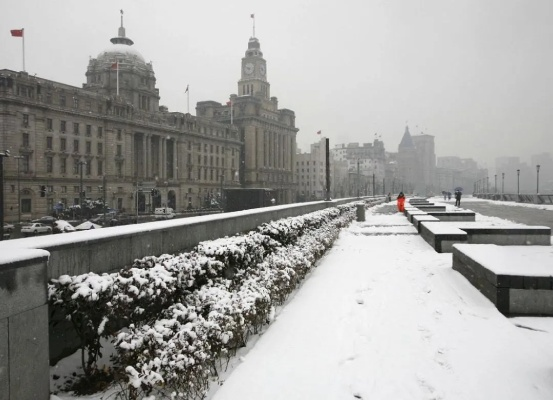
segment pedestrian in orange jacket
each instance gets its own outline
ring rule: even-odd
[[[404,192],[400,192],[397,198],[397,207],[399,212],[404,212],[405,208],[404,209],[405,197],[403,193]]]

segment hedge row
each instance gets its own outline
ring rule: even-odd
[[[101,353],[100,338],[106,338],[114,342],[117,351],[113,358],[113,376],[121,380],[130,399],[154,393],[164,396],[172,395],[187,398],[203,398],[211,376],[216,374],[247,341],[249,336],[271,320],[275,307],[282,303],[336,239],[341,228],[349,224],[355,215],[355,203],[346,205],[268,223],[245,235],[224,238],[200,243],[192,252],[175,255],[150,256],[135,261],[131,267],[112,274],[88,274],[77,276],[63,276],[49,284],[49,301],[63,310],[82,340],[83,370],[89,377],[97,371],[96,363]]]

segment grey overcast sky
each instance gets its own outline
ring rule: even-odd
[[[295,110],[298,132],[297,143],[304,152],[321,137],[315,134],[320,129],[332,144],[351,142],[372,142],[376,133],[381,136],[388,151],[396,151],[407,122],[413,135],[424,132],[435,136],[436,156],[473,157],[482,165],[493,169],[495,157],[516,155],[528,163],[532,154],[553,152],[553,67],[553,0],[327,0],[219,0],[188,2],[180,0],[106,0],[88,1],[66,0],[7,0],[0,16],[0,68],[22,70],[22,39],[10,36],[10,29],[25,28],[26,69],[30,74],[80,87],[84,83],[88,60],[111,46],[109,39],[117,35],[122,8],[127,36],[134,40],[134,46],[154,67],[162,103],[172,111],[187,112],[186,86],[190,84],[190,111],[194,115],[196,102],[204,100],[227,101],[230,93],[236,93],[241,64],[252,29],[250,14],[255,13],[256,33],[267,61],[271,94],[279,98],[279,107]]]

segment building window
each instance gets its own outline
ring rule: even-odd
[[[30,156],[28,155],[24,155],[22,161],[23,161],[22,165],[23,167],[22,172],[28,173],[29,172],[30,164]]]
[[[47,158],[46,156],[46,172],[48,173],[52,173],[53,171],[53,157],[48,156]]]
[[[90,141],[86,141],[85,146],[86,146],[85,150],[86,148],[86,154],[91,154],[91,143]]]
[[[51,104],[52,102],[52,95],[49,91],[46,95],[46,103]]]
[[[100,160],[98,160],[97,163],[97,174],[98,176],[102,176],[103,174],[103,162]]]
[[[91,136],[92,130],[92,126],[87,124],[86,127],[86,136]]]
[[[61,193],[67,193],[67,186],[61,186]]]
[[[73,151],[74,153],[78,153],[79,151],[79,140],[74,140],[73,143]]]
[[[48,150],[52,150],[53,148],[53,138],[51,137],[46,137],[46,149]]]
[[[79,134],[79,123],[74,123],[73,126],[73,133],[77,135]]]
[[[73,158],[73,173],[76,175],[78,175],[80,171],[79,170],[79,160],[75,158],[74,160]],[[78,193],[78,188],[77,191]]]
[[[78,109],[79,107],[79,99],[77,97],[73,97],[73,104],[74,108]]]
[[[97,136],[98,138],[102,138],[103,136],[103,127],[98,127],[97,130]]]
[[[97,154],[99,155],[103,155],[103,143],[97,143]]]
[[[120,178],[123,175],[122,170],[122,163],[117,163],[117,173]]]
[[[88,162],[84,165],[86,165],[85,171],[86,169],[86,175],[91,175],[91,162]]]
[[[23,127],[29,127],[29,115],[27,114],[23,114]]]
[[[66,98],[65,94],[60,94],[59,100],[60,106],[66,106]]]
[[[66,131],[66,121],[62,120],[60,122],[60,129],[61,133],[65,133]]]
[[[120,157],[122,156],[122,145],[117,145],[116,151],[117,151],[116,155]]]
[[[31,213],[31,199],[27,199],[23,198],[22,200],[21,198],[21,212],[24,213]]]
[[[22,136],[22,143],[23,147],[28,147],[30,146],[29,139],[29,134],[27,133],[23,133]]]
[[[64,138],[60,138],[60,150],[62,151],[66,151],[66,139]]]
[[[50,131],[54,130],[53,129],[53,120],[51,118],[47,118],[46,120],[47,124],[45,125],[47,125],[47,129]]]
[[[117,129],[117,140],[120,140],[118,141],[122,140],[122,131],[121,129]]]
[[[73,189],[74,193],[79,193],[80,187],[78,186],[74,186]]]
[[[67,166],[67,159],[65,158],[61,158],[60,161],[60,173],[62,174],[66,174]]]

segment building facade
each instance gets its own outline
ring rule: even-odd
[[[238,81],[237,94],[231,94],[227,105],[212,101],[197,102],[196,112],[199,117],[208,118],[223,124],[228,124],[238,130],[239,138],[243,145],[240,155],[240,185],[245,188],[264,188],[276,190],[278,204],[289,203],[296,200],[297,185],[294,180],[294,172],[296,148],[296,137],[298,130],[295,125],[295,113],[288,109],[279,109],[277,97],[271,96],[270,85],[267,79],[267,63],[263,56],[258,38],[250,37],[245,55],[241,61],[241,76]]]
[[[52,213],[54,209],[79,204],[83,198],[104,199],[110,207],[129,212],[147,212],[155,207],[166,206],[179,210],[203,207],[212,203],[226,187],[268,187],[279,189],[279,204],[295,200],[294,163],[297,130],[294,111],[278,108],[277,97],[271,97],[266,64],[257,39],[251,37],[242,65],[242,74],[238,84],[238,95],[231,95],[231,103],[198,102],[196,116],[179,112],[171,112],[159,104],[160,97],[153,68],[134,47],[121,21],[117,36],[111,39],[112,45],[89,61],[85,84],[80,88],[10,70],[0,70],[0,149],[10,151],[12,156],[4,160],[5,221],[27,220]]]

